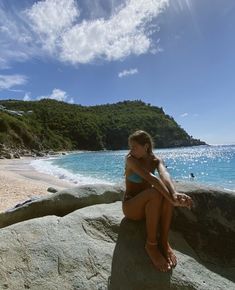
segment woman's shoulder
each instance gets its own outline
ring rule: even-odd
[[[128,153],[127,154],[125,157],[126,162],[131,159],[133,158],[133,157],[130,152]]]
[[[155,167],[158,167],[159,163],[162,162],[162,158],[154,154],[152,154],[152,161]]]
[[[125,167],[126,169],[129,168],[130,164],[134,158],[129,152],[125,157]]]

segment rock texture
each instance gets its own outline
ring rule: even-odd
[[[64,155],[68,154],[64,152],[55,152],[52,150],[46,150],[28,149],[23,146],[17,146],[17,148],[13,147],[15,146],[10,147],[3,143],[0,143],[0,159],[12,159],[16,158],[19,159],[24,156],[25,157],[48,157],[56,155]]]
[[[176,186],[179,192],[183,192],[191,196],[194,202],[194,208],[190,211],[184,208],[175,208],[175,211],[172,223],[172,228],[182,233],[184,237],[199,255],[202,260],[215,264],[231,265],[235,267],[235,252],[234,248],[235,234],[235,193],[218,188],[210,187],[204,185],[188,183],[178,183]]]
[[[0,274],[0,289],[39,289],[49,290],[53,289],[122,290],[207,289],[235,289],[235,254],[234,250],[235,226],[235,193],[192,183],[176,183],[176,187],[179,192],[184,192],[191,196],[194,202],[194,207],[191,211],[184,208],[175,208],[171,228],[170,238],[171,244],[176,251],[178,259],[178,266],[169,273],[158,273],[154,268],[144,249],[146,234],[145,221],[132,221],[124,218],[121,201],[124,188],[118,186],[96,185],[90,185],[59,191],[46,197],[29,200],[0,215]]]
[[[172,223],[172,229],[179,231],[198,254],[202,260],[216,264],[230,265],[235,266],[235,255],[233,246],[235,238],[235,193],[198,184],[177,182],[176,187],[179,192],[183,192],[191,196],[194,202],[194,208],[190,211],[184,208],[175,208]],[[51,215],[63,216],[77,209],[96,204],[105,203],[109,203],[121,200],[124,193],[124,188],[119,186],[100,185],[92,185],[80,186],[75,188],[62,190],[50,195],[40,198],[31,199],[0,215],[0,228],[29,219]]]
[[[48,215],[52,215],[63,216],[77,209],[91,205],[95,204],[104,203],[110,203],[121,199],[123,195],[123,188],[118,186],[114,186],[104,185],[101,184],[96,186],[92,185],[88,185],[62,190],[50,195],[39,198],[32,199],[28,200],[5,212],[0,214],[0,228],[19,222],[30,219],[34,218],[41,217]]]
[[[155,270],[144,249],[144,243],[146,238],[144,221],[136,222],[124,218],[121,207],[121,201],[109,204],[102,204],[85,207],[63,217],[49,216],[30,220],[1,229],[0,234],[0,289],[31,289],[36,290],[73,289],[101,290],[105,289],[114,290],[125,290],[188,289],[234,289],[234,282],[208,269],[207,265],[202,263],[197,255],[180,234],[172,231],[169,237],[178,257],[178,266],[169,273],[161,273]]]

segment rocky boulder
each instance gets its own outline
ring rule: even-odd
[[[230,289],[234,289],[235,283],[224,276],[224,272],[234,277],[234,270],[229,268],[223,269],[217,266],[216,272],[211,271],[207,265],[199,257],[179,233],[171,231],[170,240],[178,258],[178,265],[168,273],[163,273],[156,271],[144,249],[144,245],[146,237],[144,221],[132,221],[124,218],[121,207],[121,201],[108,204],[102,204],[90,206],[75,211],[63,217],[49,216],[22,222],[0,230],[0,289],[23,289],[41,290],[49,289],[64,290],[68,289],[97,290],[153,290],[178,289],[182,290],[195,289]]]
[[[234,250],[235,232],[235,193],[190,182],[186,183],[176,183],[176,187],[179,192],[183,192],[191,196],[194,202],[194,207],[191,211],[185,208],[174,208],[174,212],[171,227],[172,229],[181,233],[187,242],[204,262],[213,265],[221,265],[235,267],[235,254]],[[0,214],[0,227],[2,228],[15,223],[30,219],[49,215],[64,216],[78,209],[96,204],[110,203],[121,200],[125,189],[119,186],[97,185],[86,185],[60,191],[41,198],[32,199],[21,204],[12,209]]]
[[[184,237],[191,246],[198,254],[202,260],[215,264],[231,265],[235,267],[235,253],[234,249],[235,233],[235,192],[228,191],[221,188],[212,187],[190,182],[181,183],[176,183],[176,187],[179,192],[185,193],[191,196],[194,202],[194,207],[191,211],[185,208],[175,208],[172,224],[172,228],[182,233]]]
[[[6,211],[7,212],[0,213],[0,228],[19,222],[30,219],[34,218],[41,217],[48,215],[52,215],[63,216],[77,209],[91,205],[103,203],[109,203],[117,201],[122,199],[123,194],[123,190],[120,186],[116,186],[104,185],[101,184],[96,186],[92,185],[86,185],[63,190],[44,196],[40,198],[32,198],[20,204],[13,208]]]

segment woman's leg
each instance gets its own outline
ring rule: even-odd
[[[146,219],[146,225],[147,239],[145,249],[156,268],[161,271],[166,271],[170,269],[170,265],[163,256],[159,250],[157,246],[157,234],[161,211],[163,197],[161,193],[157,192],[157,189],[149,188],[139,193],[134,197],[129,200],[123,202],[123,211],[125,216],[130,219],[135,220],[140,220],[144,218]]]
[[[171,222],[172,218],[173,210],[174,206],[165,198],[163,198],[163,202],[160,220],[160,246],[162,250],[163,254],[167,259],[171,266],[175,267],[177,263],[177,258],[169,244],[168,240],[168,236]]]

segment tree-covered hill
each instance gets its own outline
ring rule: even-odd
[[[200,145],[205,143],[188,135],[186,131],[179,126],[172,117],[164,113],[163,109],[143,102],[139,100],[118,102],[119,103],[93,106],[83,106],[75,104],[70,104],[49,99],[44,99],[36,101],[0,100],[0,142],[10,148],[24,148],[42,150],[48,149],[59,150],[78,150],[127,149],[127,141],[129,134],[138,129],[145,130],[150,133],[153,138],[157,148]]]

